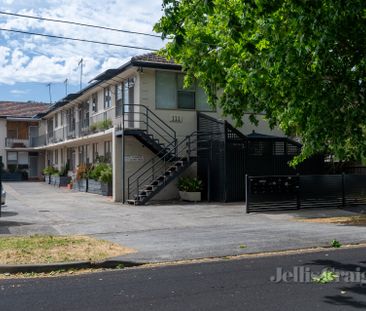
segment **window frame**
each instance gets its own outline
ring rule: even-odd
[[[194,82],[194,85],[189,88],[179,87],[179,76],[183,76],[184,78],[184,73],[178,72],[173,71],[173,72],[165,70],[156,70],[155,73],[155,109],[158,110],[182,111],[187,111],[210,112],[215,112],[217,111],[216,107],[212,107],[211,109],[198,109],[197,96],[199,86],[197,81]],[[157,76],[159,72],[169,73],[175,75],[175,79],[176,83],[175,84],[176,89],[175,90],[176,94],[175,103],[175,107],[166,107],[168,108],[160,107],[158,106],[157,97],[158,91],[158,87]],[[194,93],[194,108],[183,108],[179,107],[179,93],[183,94],[186,93]]]
[[[98,93],[96,92],[92,94],[91,97],[92,111],[93,113],[97,113],[98,111]]]
[[[111,86],[108,86],[104,88],[104,110],[108,109],[112,107],[112,93]]]

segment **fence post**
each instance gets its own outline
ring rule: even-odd
[[[343,171],[342,176],[342,207],[344,208],[346,206],[345,187],[345,175]]]
[[[301,203],[300,194],[301,190],[300,185],[300,175],[301,174],[297,173],[297,181],[298,183],[296,192],[297,208],[297,209],[301,209]]]
[[[245,213],[249,213],[249,198],[248,194],[249,192],[248,190],[250,186],[250,181],[247,174],[245,174],[245,196],[246,200],[245,209]]]

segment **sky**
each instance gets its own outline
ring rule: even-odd
[[[67,94],[80,91],[80,69],[79,62],[83,58],[83,67],[82,84],[84,88],[93,77],[108,69],[119,67],[133,56],[148,53],[148,51],[109,46],[22,34],[0,30],[0,101],[20,101],[55,102],[66,96],[66,85],[65,80],[67,79]],[[0,11],[33,16],[59,19],[152,34],[153,25],[158,21],[162,14],[161,7],[162,0],[97,0],[0,0]],[[79,26],[11,16],[0,14],[0,28],[47,34],[68,37],[156,49],[163,48],[164,42],[159,38],[130,34]]]

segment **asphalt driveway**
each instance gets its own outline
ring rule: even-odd
[[[280,213],[254,214],[245,214],[243,204],[186,204],[139,206],[131,206],[114,203],[108,198],[96,195],[71,191],[37,182],[4,183],[7,194],[7,204],[0,219],[0,236],[31,234],[85,234],[116,242],[136,249],[137,253],[123,257],[139,261],[165,261],[182,259],[232,255],[246,253],[328,245],[332,239],[337,239],[344,243],[366,242],[366,227],[359,226],[295,222],[294,218],[298,216],[355,215],[351,211],[337,210],[306,210]]]

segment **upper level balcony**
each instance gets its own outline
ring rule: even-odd
[[[167,122],[163,120],[146,106],[134,104],[128,104],[118,107],[113,107],[107,110],[90,116],[90,117],[82,119],[76,122],[74,118],[68,118],[68,123],[32,140],[31,145],[37,147],[60,143],[103,132],[115,127],[119,133],[126,132],[131,130],[142,132],[151,136],[163,143],[169,144],[176,139],[175,131],[171,128]]]
[[[6,137],[8,138],[5,138],[5,147],[8,148],[28,148],[31,146],[30,139],[26,139],[10,138]]]
[[[35,147],[39,147],[63,142],[103,132],[111,128],[115,125],[119,118],[115,116],[115,108],[110,109],[97,114],[93,114],[91,117],[83,119],[76,123],[74,118],[71,118],[68,123],[51,131],[49,131],[44,135],[39,136],[32,141],[31,145]]]

